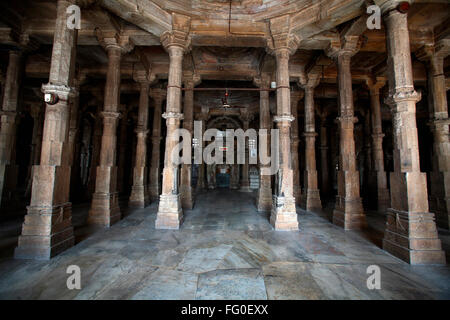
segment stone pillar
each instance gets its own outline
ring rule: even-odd
[[[30,160],[30,164],[29,171],[27,179],[27,185],[25,195],[27,197],[31,196],[32,181],[34,166],[39,165],[39,162],[41,153],[41,149],[43,130],[44,118],[43,109],[40,102],[39,104],[32,106],[30,113],[33,119],[33,128],[32,139]]]
[[[74,245],[73,228],[71,218],[71,204],[69,200],[70,176],[69,152],[68,147],[69,121],[70,112],[69,107],[69,99],[74,95],[73,82],[76,49],[77,31],[67,28],[67,8],[73,2],[64,0],[57,0],[57,14],[53,48],[49,79],[49,83],[41,87],[45,94],[51,94],[58,97],[56,104],[46,104],[45,118],[40,165],[34,167],[34,172],[31,202],[27,209],[27,211],[15,253],[15,258],[48,259]]]
[[[89,173],[89,178],[87,192],[88,192],[87,197],[89,199],[92,197],[95,191],[95,184],[97,168],[99,164],[100,153],[102,134],[103,129],[102,128],[102,121],[101,117],[100,112],[96,112],[95,121],[93,132],[92,147],[92,152]]]
[[[392,254],[411,264],[445,264],[445,255],[441,248],[441,243],[438,236],[433,214],[429,212],[426,178],[425,174],[420,172],[418,141],[416,122],[416,102],[420,99],[420,95],[414,89],[407,18],[407,14],[403,14],[396,10],[389,10],[390,8],[382,7],[386,28],[387,49],[388,57],[387,61],[389,80],[389,97],[386,102],[391,108],[393,120],[394,144],[394,172],[390,174],[391,190],[391,207],[387,212],[387,220],[383,243],[383,248]]]
[[[300,180],[299,150],[299,134],[298,111],[298,105],[299,101],[303,98],[303,92],[299,91],[291,91],[291,112],[294,119],[292,123],[291,136],[292,163],[293,171],[293,190],[295,199],[297,204],[300,204],[302,200],[302,196]]]
[[[118,124],[119,129],[118,130],[119,139],[118,146],[118,150],[119,152],[117,162],[117,191],[120,195],[124,192],[125,174],[125,167],[127,147],[129,145],[131,145],[131,150],[135,150],[134,145],[134,139],[129,141],[128,140],[128,133],[129,117],[127,105],[121,103],[119,110],[120,116],[120,120]],[[134,160],[132,156],[132,163],[134,163]]]
[[[275,54],[276,60],[277,105],[277,114],[274,118],[279,130],[280,166],[277,176],[277,189],[273,198],[272,208],[270,221],[275,230],[280,230],[289,231],[298,230],[298,220],[295,199],[293,191],[293,178],[290,129],[291,123],[294,119],[291,115],[289,69],[289,56],[296,51],[299,41],[295,35],[285,33],[282,31],[278,33],[278,30],[285,30],[286,24],[289,24],[285,17],[277,18],[271,20],[271,26],[273,42],[268,42],[269,48]]]
[[[165,32],[161,37],[161,41],[165,49],[168,51],[170,60],[168,81],[167,94],[167,105],[166,112],[162,115],[166,119],[167,131],[164,167],[163,171],[162,194],[161,194],[155,227],[158,229],[178,229],[182,223],[183,217],[180,195],[178,188],[178,184],[179,166],[175,164],[172,158],[173,151],[179,142],[179,138],[176,132],[183,117],[181,110],[182,63],[184,54],[187,50],[190,43],[187,32],[179,31],[173,31],[171,32]]]
[[[9,59],[5,82],[2,109],[0,113],[1,118],[0,139],[0,205],[6,206],[5,200],[10,199],[11,193],[15,189],[17,181],[17,167],[14,162],[13,157],[16,135],[16,123],[20,73],[21,59],[21,52],[12,49],[9,53]]]
[[[194,93],[193,89],[199,79],[196,77],[187,77],[184,81],[185,88],[187,89],[184,93],[184,112],[183,128],[189,131],[193,138],[194,97]],[[191,210],[193,208],[194,204],[192,185],[191,178],[192,171],[192,167],[191,163],[187,164],[183,164],[181,170],[181,179],[180,188],[182,208]]]
[[[249,144],[247,139],[245,139],[245,162],[242,166],[242,175],[240,183],[240,187],[239,191],[242,192],[251,192],[250,186],[249,175]],[[250,116],[247,111],[243,112],[241,109],[241,114],[243,125],[243,131],[246,132],[249,128],[249,124],[251,119]]]
[[[328,152],[329,146],[328,148],[327,129],[327,123],[326,114],[321,118],[320,141],[321,164],[321,184],[322,186],[321,190],[323,195],[328,195],[330,190],[329,185],[329,171],[328,156]]]
[[[317,134],[315,131],[315,116],[314,93],[314,88],[319,84],[318,77],[312,86],[310,81],[308,85],[304,86],[305,94],[305,119],[304,123],[305,125],[304,129],[305,145],[305,159],[304,188],[304,192],[302,204],[302,208],[309,211],[319,210],[322,209],[320,194],[318,187],[318,177],[316,167],[316,157],[315,142]]]
[[[268,89],[270,85],[270,77],[266,76],[262,76],[261,78],[254,80],[254,83],[260,87],[260,89],[267,89],[260,92],[260,129],[266,130],[266,134],[267,148],[268,152],[267,156],[270,156],[270,142],[271,138],[270,131],[272,128],[272,124],[269,105],[269,93]],[[258,192],[257,203],[257,207],[258,211],[263,212],[271,212],[272,202],[271,175],[265,174],[264,169],[268,169],[270,165],[266,165],[260,164],[260,187]],[[260,132],[259,136],[261,140],[264,134]]]
[[[121,214],[118,201],[117,180],[116,150],[117,132],[117,127],[119,116],[118,109],[120,101],[121,63],[122,54],[130,50],[128,38],[119,36],[112,38],[103,38],[102,35],[97,35],[99,40],[106,50],[108,55],[108,67],[105,86],[104,109],[101,115],[103,119],[103,130],[100,153],[99,165],[97,168],[95,192],[92,199],[91,208],[89,212],[88,223],[94,225],[104,227],[109,227],[120,220]]]
[[[146,162],[147,154],[148,117],[149,101],[149,90],[150,82],[147,78],[147,74],[137,74],[136,79],[140,84],[140,97],[138,115],[138,120],[136,129],[137,139],[135,162],[135,165],[133,173],[133,183],[129,200],[129,206],[135,208],[143,208],[149,205],[149,196],[147,188],[148,186],[147,179],[148,175]]]
[[[151,95],[155,102],[154,109],[153,121],[152,134],[152,150],[150,170],[149,179],[149,193],[150,201],[158,201],[161,190],[160,185],[160,154],[161,132],[162,106],[167,94],[165,90],[157,89],[151,90]]]
[[[372,142],[372,150],[373,168],[376,175],[377,195],[378,211],[383,212],[390,206],[390,200],[389,191],[387,187],[387,182],[386,173],[384,167],[383,141],[384,135],[382,131],[381,106],[380,105],[380,90],[385,84],[385,82],[380,80],[376,81],[369,79],[366,82],[369,88],[370,93],[371,105]]]
[[[336,200],[335,208],[333,212],[333,223],[342,227],[346,230],[361,229],[367,225],[360,195],[360,179],[356,164],[355,144],[354,135],[354,123],[358,120],[354,115],[354,108],[351,70],[350,66],[351,58],[357,51],[359,47],[359,39],[357,38],[348,39],[344,48],[336,48],[330,47],[329,56],[337,60],[338,72],[339,102],[340,107],[338,120],[339,124],[340,146],[338,179],[338,193]]]
[[[198,174],[197,185],[196,187],[197,191],[205,190],[207,188],[206,179],[206,166],[203,160],[202,159],[202,163],[199,166],[199,170]],[[208,109],[204,107],[202,107],[202,111],[198,116],[198,121],[201,121],[202,126],[202,130],[201,135],[202,137],[200,142],[202,149],[200,150],[204,150],[205,145],[205,141],[203,141],[204,131],[205,133],[206,127],[206,123],[208,119]],[[230,186],[231,188],[231,184],[230,182]],[[238,186],[236,186],[237,190]]]
[[[444,60],[450,53],[450,39],[442,39],[433,46],[428,46],[415,55],[427,62],[429,95],[430,113],[430,126],[434,136],[433,151],[433,159],[432,172],[430,172],[429,197],[429,201],[430,211],[436,214],[436,219],[438,226],[446,229],[450,229],[450,151],[449,128],[450,121],[448,115],[448,107],[446,91],[446,81],[444,71]]]

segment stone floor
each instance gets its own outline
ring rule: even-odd
[[[11,259],[20,229],[20,218],[0,225],[0,299],[7,299],[450,299],[450,266],[410,266],[380,249],[384,220],[380,214],[368,213],[370,229],[364,232],[346,232],[330,223],[327,211],[319,214],[299,210],[300,232],[275,232],[268,222],[268,215],[257,213],[254,204],[256,195],[225,190],[217,190],[198,195],[194,211],[185,211],[185,222],[179,231],[155,230],[156,203],[145,209],[126,211],[126,217],[111,228],[94,232],[83,226],[88,206],[74,207],[74,221],[78,244],[50,261],[25,261]],[[81,268],[82,290],[68,290],[66,286],[67,275],[66,270],[69,265],[77,265]],[[381,290],[369,290],[366,286],[368,265],[378,265],[381,270]],[[448,257],[450,240],[449,232],[440,232]]]

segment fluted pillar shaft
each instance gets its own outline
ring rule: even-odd
[[[339,99],[340,110],[338,119],[339,123],[340,147],[338,181],[338,194],[336,198],[336,204],[333,213],[333,223],[343,227],[347,230],[354,229],[359,229],[366,226],[366,221],[360,196],[360,180],[356,165],[356,160],[354,130],[354,124],[357,120],[354,115],[354,108],[352,86],[352,79],[350,66],[351,56],[345,50],[337,55],[338,75]]]
[[[118,109],[120,97],[120,89],[121,75],[120,66],[122,54],[122,50],[119,46],[111,45],[106,48],[108,55],[108,67],[105,87],[104,110],[101,114],[103,118],[103,130],[100,153],[99,165],[97,169],[95,189],[89,213],[88,222],[90,224],[108,227],[120,220],[121,214],[118,202],[117,179],[116,151],[117,135],[117,127],[119,116]]]
[[[272,208],[270,221],[276,230],[298,230],[298,221],[297,217],[295,199],[293,191],[293,178],[290,129],[293,118],[291,114],[289,74],[289,50],[286,48],[275,49],[276,64],[277,100],[277,115],[274,119],[279,130],[280,166],[277,176],[277,191],[273,198]]]
[[[372,139],[372,148],[373,168],[376,175],[377,195],[378,211],[379,211],[384,213],[390,205],[390,200],[389,191],[387,187],[387,182],[386,173],[384,167],[383,141],[384,135],[382,131],[381,110],[380,104],[379,87],[375,85],[370,88],[371,109]]]
[[[142,208],[147,206],[149,202],[147,187],[147,146],[148,124],[149,94],[149,82],[143,81],[140,84],[140,98],[138,114],[138,121],[136,129],[137,141],[136,147],[135,166],[133,172],[133,184],[129,201],[129,207]]]
[[[258,194],[257,205],[258,211],[263,212],[267,212],[271,211],[272,201],[271,175],[265,174],[264,169],[267,165],[261,164],[260,173],[260,186]],[[272,125],[269,104],[269,91],[260,91],[260,129],[266,130],[265,132],[267,144],[267,149],[269,153],[271,142],[270,144],[271,137],[270,132]],[[264,133],[260,132],[259,138],[263,140],[263,134]],[[263,86],[267,85],[268,88],[268,82],[260,84]],[[270,154],[266,155],[270,157]]]
[[[291,112],[294,119],[292,122],[291,131],[291,143],[292,157],[293,179],[293,191],[295,199],[297,204],[300,204],[302,200],[302,196],[300,181],[300,175],[299,152],[299,132],[298,111],[298,107],[299,101],[302,97],[300,91],[291,91]]]
[[[184,209],[192,209],[194,205],[193,193],[191,179],[192,168],[191,163],[183,164],[181,170],[181,179],[180,188],[182,207]],[[193,132],[194,100],[194,92],[192,89],[194,88],[194,84],[192,80],[186,80],[185,83],[185,87],[186,89],[184,99],[184,107],[183,111],[184,117],[183,124],[183,128],[189,131],[192,137],[193,136]]]
[[[305,165],[304,184],[305,182],[302,206],[305,210],[320,210],[322,207],[320,197],[320,193],[318,189],[318,178],[316,166],[316,157],[315,142],[317,134],[315,131],[315,116],[314,93],[314,87],[306,86],[305,89],[305,125],[304,129],[305,145]]]
[[[158,94],[157,95],[155,91],[154,100],[155,104],[154,109],[153,119],[152,134],[152,151],[150,168],[149,181],[149,196],[151,201],[158,201],[161,190],[160,185],[160,155],[161,133],[162,106],[164,99],[163,91]]]
[[[321,165],[321,186],[322,184],[321,190],[323,195],[328,195],[330,189],[329,186],[329,178],[328,149],[329,149],[328,145],[327,126],[325,117],[321,119],[320,138],[320,143]]]
[[[72,87],[73,82],[76,48],[77,31],[67,28],[67,8],[73,2],[64,0],[57,0],[57,14],[51,64],[48,84],[43,85],[42,89],[45,94],[51,94],[58,97],[57,103],[46,105],[40,165],[34,167],[33,183],[31,201],[22,227],[22,231],[15,253],[16,258],[48,259],[74,245],[73,228],[71,218],[71,204],[69,200],[70,178],[71,169],[69,161],[70,151],[68,147],[70,110],[68,100],[73,98],[74,91]]]
[[[245,158],[244,156],[245,161],[242,165],[242,175],[240,183],[240,191],[243,192],[251,192],[250,186],[249,173],[249,144],[247,139],[245,139]],[[249,118],[247,113],[244,117],[243,122],[243,129],[245,133],[249,128]]]
[[[383,248],[392,254],[412,264],[428,264],[445,263],[445,256],[438,236],[433,214],[429,212],[426,175],[420,171],[418,140],[416,121],[416,102],[420,99],[420,95],[414,90],[407,18],[407,14],[403,14],[396,10],[390,10],[383,16],[386,22],[389,84],[389,97],[387,102],[391,107],[393,121],[394,143],[394,172],[390,174],[391,190],[391,207],[387,213],[387,222],[383,242]]]
[[[183,217],[180,195],[178,187],[179,179],[179,167],[172,159],[174,149],[179,142],[179,138],[176,132],[184,115],[181,112],[181,96],[182,74],[182,63],[184,51],[184,47],[174,44],[167,47],[170,59],[167,94],[167,108],[163,116],[166,119],[167,131],[164,166],[163,173],[162,192],[160,199],[156,222],[156,229],[178,229],[182,223]]]

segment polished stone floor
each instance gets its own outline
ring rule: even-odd
[[[268,222],[268,215],[257,213],[254,206],[255,194],[234,192],[227,190],[216,190],[197,195],[195,210],[185,212],[185,222],[179,231],[155,230],[156,203],[145,209],[125,211],[125,218],[109,229],[93,231],[84,226],[88,206],[74,207],[74,224],[76,228],[77,245],[49,261],[33,261],[15,260],[11,258],[20,228],[20,219],[0,225],[0,299],[6,299],[450,299],[450,266],[410,266],[380,249],[384,220],[380,214],[368,213],[370,228],[363,232],[346,232],[329,222],[329,210],[321,213],[311,213],[299,209],[300,232],[275,232]],[[70,265],[78,265],[81,269],[81,290],[69,290],[65,284],[69,275],[65,272]],[[376,264],[381,270],[381,290],[367,289],[367,268]],[[449,254],[450,234],[443,230],[440,235],[446,250]]]

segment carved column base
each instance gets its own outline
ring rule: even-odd
[[[434,214],[430,213],[414,213],[395,210],[391,208],[387,210],[387,217],[386,228],[383,241],[383,249],[395,256],[411,264],[445,264],[445,254],[441,247],[441,242],[438,237],[437,231],[434,219]]]
[[[148,193],[147,186],[134,186],[133,184],[132,188],[131,193],[129,200],[128,206],[132,208],[143,208],[147,207],[150,203],[149,195]]]
[[[160,192],[161,194],[159,184],[152,184],[148,186],[149,191],[150,201],[152,202],[157,201],[159,200]]]
[[[147,174],[147,167],[134,167],[134,175],[133,180],[135,184],[132,187],[128,205],[133,208],[144,208],[149,205],[150,202],[149,197],[148,186],[143,184],[144,178]]]
[[[87,220],[88,224],[105,227],[109,227],[120,220],[121,214],[118,199],[119,192],[111,193],[101,193],[95,192],[93,196],[91,208],[89,212],[89,216]]]
[[[183,213],[181,203],[180,195],[178,194],[176,195],[161,195],[159,205],[155,227],[157,229],[179,229],[179,228],[183,221]]]
[[[71,203],[64,204],[50,207],[29,206],[27,215],[22,226],[22,233],[18,241],[18,245],[15,250],[14,255],[15,259],[30,259],[47,260],[53,257],[74,245],[74,237],[71,216]]]
[[[446,229],[450,229],[450,198],[446,196],[446,192],[445,188],[446,186],[445,181],[449,181],[446,185],[450,185],[450,172],[444,172],[432,171],[430,174],[430,185],[429,202],[430,212],[435,213],[436,217],[436,222],[439,227]]]
[[[191,186],[182,186],[180,187],[181,201],[182,207],[183,209],[192,210],[194,205],[193,193],[192,188]]]
[[[336,196],[336,204],[335,208],[333,212],[333,222],[334,224],[344,228],[346,230],[356,230],[365,228],[367,225],[366,218],[363,209],[362,202],[361,198],[353,199],[346,199],[340,196]]]
[[[310,189],[308,189],[304,191],[306,192],[302,198],[301,205],[302,209],[306,210],[307,211],[312,211],[321,210],[322,206],[320,196],[320,192],[318,189],[314,190]]]
[[[383,215],[390,206],[390,193],[389,189],[385,188],[383,189],[377,189],[377,199],[378,211],[383,213]]]
[[[294,231],[298,230],[298,219],[295,202],[295,198],[291,197],[290,198],[278,196],[274,195],[272,199],[272,206],[271,213],[270,222],[274,229],[278,231]]]
[[[252,192],[252,191],[250,187],[250,185],[244,185],[242,183],[240,189],[239,187],[239,192]]]
[[[260,212],[270,212],[272,208],[272,192],[271,188],[260,188],[258,193],[257,202],[257,210]]]

